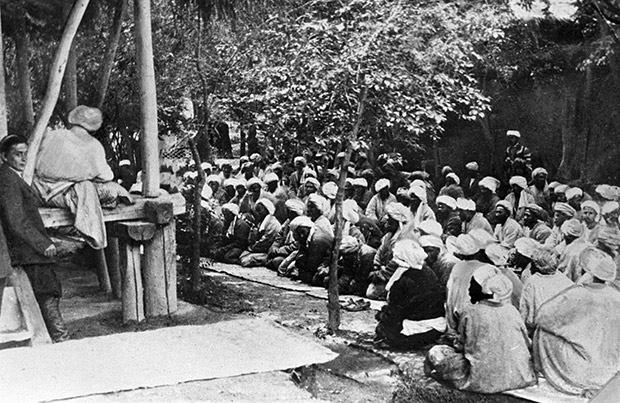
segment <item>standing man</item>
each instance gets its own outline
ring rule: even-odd
[[[22,267],[29,278],[47,328],[53,341],[60,342],[68,340],[68,331],[60,312],[59,305],[61,294],[61,286],[54,270],[55,264],[56,247],[47,234],[42,220],[38,210],[39,200],[36,194],[22,178],[22,173],[25,167],[28,148],[26,140],[20,136],[11,135],[5,138],[0,144],[0,155],[3,163],[0,167],[0,217],[6,238],[12,265]]]
[[[532,171],[531,154],[530,150],[521,144],[521,135],[519,131],[515,130],[508,130],[506,134],[509,144],[506,150],[505,157],[505,173],[506,179],[516,176],[530,177]]]

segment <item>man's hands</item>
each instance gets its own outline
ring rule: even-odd
[[[53,244],[51,244],[44,252],[44,256],[48,257],[52,257],[56,256],[57,252],[57,249],[55,245]]]

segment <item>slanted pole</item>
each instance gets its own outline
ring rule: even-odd
[[[29,151],[25,169],[23,173],[23,178],[28,184],[32,183],[35,167],[36,159],[43,136],[58,99],[65,70],[72,42],[78,29],[83,16],[89,3],[89,0],[76,0],[67,21],[50,70],[50,74],[45,96],[43,100],[41,110],[29,141]]]
[[[5,76],[4,63],[3,38],[2,29],[0,23],[0,139],[6,137],[8,133],[7,115],[6,94]]]
[[[152,44],[150,0],[134,0],[136,55],[139,74],[141,121],[142,172],[143,176],[143,187],[142,192],[145,197],[157,197],[159,193],[159,162],[156,91]]]

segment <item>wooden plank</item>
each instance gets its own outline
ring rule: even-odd
[[[145,205],[147,201],[151,201],[172,202],[174,215],[178,215],[183,214],[186,210],[186,201],[180,193],[176,193],[171,195],[167,195],[149,199],[139,196],[134,198],[135,202],[133,205],[126,205],[122,204],[112,210],[103,210],[105,222],[122,221],[126,221],[142,219],[146,218]],[[58,208],[48,207],[44,207],[39,209],[41,216],[46,227],[52,227],[73,225],[74,219],[69,210]]]
[[[164,247],[167,252],[164,257],[165,261],[166,287],[166,295],[168,306],[168,314],[171,314],[177,311],[178,307],[177,292],[177,279],[176,228],[176,223],[173,219],[171,223],[164,228]]]
[[[106,293],[110,293],[112,289],[105,255],[104,250],[93,250],[94,259],[96,267],[99,286],[100,290]]]
[[[141,268],[141,260],[139,244],[129,240],[122,240],[119,250],[120,254],[121,271],[123,275],[122,284],[122,300],[123,322],[126,323],[132,321],[142,321],[144,318],[144,307]]]
[[[15,288],[16,293],[27,328],[32,334],[31,342],[33,346],[38,345],[51,344],[52,342],[46,327],[37,301],[26,273],[20,267],[14,268],[13,274],[10,277],[10,282]]]

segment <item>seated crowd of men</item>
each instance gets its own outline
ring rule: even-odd
[[[529,178],[517,175],[509,177],[509,193],[502,199],[497,195],[501,182],[492,176],[481,177],[476,161],[466,164],[467,177],[462,179],[447,166],[441,172],[445,184],[437,194],[427,172],[404,173],[398,159],[381,156],[374,170],[361,152],[348,170],[342,208],[344,226],[338,264],[339,292],[388,302],[377,315],[376,342],[409,349],[437,343],[428,353],[426,368],[428,374],[459,389],[491,393],[533,385],[541,373],[556,389],[569,394],[588,394],[604,385],[620,367],[620,280],[616,269],[620,244],[620,193],[616,187],[599,184],[591,196],[582,189],[548,181],[548,172],[542,167],[533,169]],[[343,153],[337,155],[332,170],[299,155],[293,159],[294,171],[287,176],[280,161],[267,165],[259,154],[242,158],[237,174],[229,163],[222,166],[219,174],[212,173],[210,164],[204,164],[207,175],[202,205],[214,217],[222,217],[222,235],[214,249],[214,260],[250,267],[265,266],[280,275],[318,286],[326,286],[333,244],[337,185]],[[195,178],[195,172],[185,173],[187,187]]]

